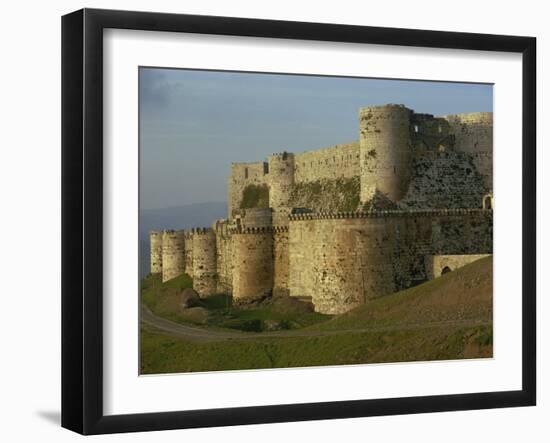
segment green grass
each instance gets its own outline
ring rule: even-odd
[[[492,318],[492,255],[476,261],[438,278],[399,292],[376,299],[366,304],[324,323],[314,326],[313,329],[324,330],[358,329],[368,327],[380,327],[419,324],[429,322],[441,322],[458,320],[462,321],[477,320],[491,322]]]
[[[245,187],[243,191],[242,199],[240,205],[240,209],[255,208],[269,208],[269,187],[266,185],[258,185],[250,184]]]
[[[335,365],[390,362],[444,360],[477,357],[491,357],[492,347],[482,347],[476,343],[477,337],[486,336],[491,333],[491,326],[480,326],[472,328],[449,328],[445,327],[379,332],[364,332],[312,337],[263,338],[209,342],[193,342],[167,336],[147,328],[141,329],[141,373],[145,374],[179,372],[206,371]],[[476,349],[470,350],[473,345]]]
[[[216,295],[205,300],[208,316],[206,323],[214,327],[231,327],[254,330],[254,325],[272,319],[288,320],[291,328],[293,321],[299,322],[303,336],[273,336],[251,333],[249,338],[198,342],[169,336],[150,327],[143,326],[141,330],[141,372],[145,374],[198,371],[205,371],[334,365],[491,357],[493,346],[492,311],[492,257],[486,257],[434,280],[398,293],[383,297],[340,316],[332,318],[275,303],[249,310],[227,307],[228,296]],[[148,277],[143,284],[143,301],[157,313],[167,308],[165,294],[190,284],[190,279],[185,277],[163,284],[155,277]],[[152,294],[160,290],[163,295],[152,301]],[[175,321],[190,322],[185,317]]]
[[[180,301],[180,294],[183,289],[192,287],[192,279],[185,274],[162,284],[160,275],[150,275],[142,280],[141,295],[142,302],[156,315],[178,323],[201,325],[218,328],[234,329],[251,332],[261,332],[267,329],[267,321],[279,322],[279,329],[297,329],[313,325],[328,320],[331,316],[306,311],[295,306],[291,303],[283,303],[283,299],[274,299],[272,303],[263,304],[257,307],[244,309],[232,305],[231,297],[225,294],[215,294],[202,299],[203,308],[182,309]]]
[[[311,182],[296,183],[293,188],[290,201],[290,206],[295,207],[303,207],[317,210],[346,211],[353,211],[357,210],[360,204],[360,183],[358,177],[352,178],[324,179]]]

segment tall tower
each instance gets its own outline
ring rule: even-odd
[[[233,241],[232,250],[233,255],[232,259],[233,271],[233,296],[236,300],[256,297],[265,293],[273,288],[273,233],[271,228],[265,227],[261,228],[247,228],[234,232],[232,237]]]
[[[181,275],[185,272],[185,232],[182,230],[163,230],[162,247],[162,281],[165,282]]]
[[[270,155],[268,159],[268,168],[269,172],[268,179],[268,183],[270,188],[269,193],[269,206],[275,210],[285,209],[288,207],[290,196],[294,182],[294,165],[295,159],[293,153],[284,152]]]
[[[214,231],[210,228],[199,228],[194,230],[193,239],[193,287],[199,294],[202,298],[216,293],[217,289],[216,242],[216,237]]]
[[[162,231],[150,231],[150,274],[158,274],[162,273],[162,237],[163,235]]]
[[[360,108],[359,115],[360,141],[360,170],[361,188],[360,197],[362,202],[369,201],[378,191],[394,202],[398,202],[407,192],[411,176],[412,159],[411,142],[411,127],[410,120],[412,111],[402,105],[389,104],[389,105]]]

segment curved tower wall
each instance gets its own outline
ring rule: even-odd
[[[185,235],[185,273],[193,279],[193,233],[189,231],[186,231],[184,237]]]
[[[270,188],[269,197],[269,206],[275,210],[287,208],[289,204],[290,195],[294,182],[295,157],[293,153],[288,153],[284,153],[272,154],[268,159],[268,166],[269,170],[268,179],[268,184]]]
[[[420,217],[391,217],[376,215],[359,218],[348,218],[314,215],[308,219],[291,221],[289,228],[290,259],[289,287],[291,296],[311,298],[317,312],[328,314],[341,314],[378,297],[389,294],[427,279],[424,258],[430,251],[431,225],[428,219]]]
[[[164,230],[162,237],[162,281],[165,282],[181,275],[185,272],[185,232],[182,230]]]
[[[412,111],[401,105],[387,105],[361,108],[359,113],[360,143],[361,201],[369,201],[377,191],[385,195],[395,202],[399,201],[407,192],[412,172],[411,128],[410,119]]]
[[[255,297],[273,289],[273,234],[270,229],[253,229],[232,234],[232,249],[233,257],[232,261],[233,269],[233,298],[236,299]]]
[[[162,273],[162,238],[163,234],[162,231],[150,231],[150,274],[158,274]]]
[[[213,225],[216,237],[216,248],[217,254],[216,258],[217,280],[217,293],[232,294],[232,238],[227,220],[222,219],[216,221]]]
[[[281,226],[274,228],[273,239],[273,295],[288,295],[289,259],[288,228],[288,226],[284,227]]]
[[[195,229],[193,235],[193,288],[203,297],[217,293],[216,242],[216,237],[214,231],[208,228]]]

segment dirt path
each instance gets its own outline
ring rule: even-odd
[[[341,330],[320,331],[305,329],[259,333],[221,330],[186,325],[174,322],[157,316],[150,311],[145,305],[141,305],[140,319],[141,323],[148,325],[162,332],[172,336],[188,339],[194,341],[208,341],[239,340],[280,337],[316,337],[352,333],[387,331],[397,329],[393,326],[379,326],[368,328]],[[445,321],[402,325],[399,329],[416,329],[430,327],[450,327],[461,326],[466,327],[487,325],[491,322],[480,320],[463,320],[459,321]]]

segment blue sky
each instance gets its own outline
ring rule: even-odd
[[[403,104],[415,111],[437,115],[467,112],[492,111],[493,91],[492,85],[457,83],[309,76],[150,68],[140,68],[140,205],[142,209],[164,208],[195,203],[227,201],[226,188],[231,161],[260,161],[273,152],[289,151],[298,152],[358,139],[358,109],[363,106],[391,103]]]

